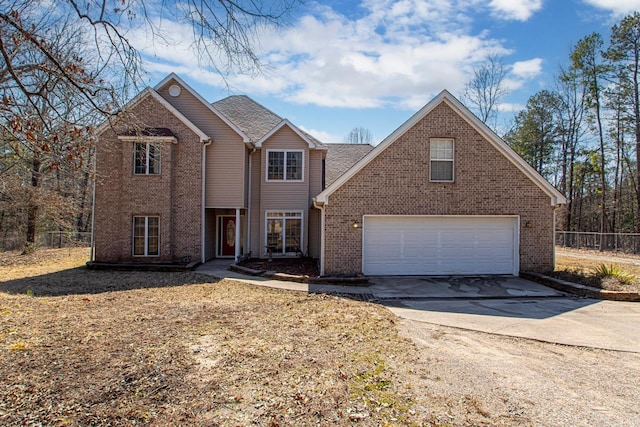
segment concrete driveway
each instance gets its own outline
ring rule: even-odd
[[[441,325],[561,344],[640,353],[640,303],[607,301],[574,297],[533,282],[515,276],[437,277],[373,277],[369,279],[369,286],[310,285],[242,275],[211,264],[205,264],[196,271],[218,277],[239,280],[256,285],[315,293],[328,293],[383,304],[399,317]]]
[[[616,302],[574,297],[536,283],[514,276],[493,276],[465,277],[454,276],[450,277],[419,277],[411,278],[389,277],[371,278],[369,288],[379,301],[400,317],[447,326],[505,335],[561,344],[640,353],[640,304],[631,302]]]

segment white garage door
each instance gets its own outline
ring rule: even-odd
[[[518,247],[517,218],[513,217],[456,216],[452,217],[422,216],[365,216],[363,224],[363,274],[368,275],[434,275],[479,274],[518,274]]]

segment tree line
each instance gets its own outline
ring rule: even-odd
[[[568,202],[558,217],[560,229],[572,231],[620,232],[640,232],[640,99],[639,95],[640,61],[640,13],[636,12],[625,17],[612,27],[609,40],[605,41],[599,33],[593,33],[581,39],[571,50],[566,67],[561,68],[555,79],[555,87],[539,91],[529,98],[525,108],[516,115],[513,126],[504,136],[505,141],[542,175],[567,197]]]
[[[261,65],[252,48],[260,26],[284,24],[297,0],[280,0],[271,2],[190,0],[149,5],[149,0],[63,0],[53,3],[42,0],[0,0],[0,241],[9,234],[17,234],[29,245],[34,245],[38,231],[65,230],[90,231],[94,150],[92,132],[97,124],[120,116],[123,103],[135,92],[143,79],[140,53],[129,43],[128,30],[143,27],[159,39],[168,37],[161,20],[187,21],[193,28],[193,44],[201,53],[202,65],[222,74],[259,71]],[[519,154],[567,196],[569,202],[559,217],[560,227],[569,231],[640,232],[640,119],[639,104],[640,14],[635,12],[613,26],[609,40],[596,33],[584,37],[570,50],[569,65],[558,72],[555,87],[533,94],[504,138]],[[466,98],[488,124],[495,124],[497,103],[505,91],[499,86],[507,71],[494,56],[474,74],[466,89]],[[363,128],[356,128],[344,140],[349,143],[369,142],[372,134]]]
[[[89,231],[91,227],[92,188],[95,177],[93,173],[94,150],[93,131],[98,124],[118,118],[126,112],[121,109],[129,97],[140,90],[144,78],[141,55],[130,41],[134,31],[142,28],[148,37],[162,41],[171,39],[171,27],[166,22],[185,22],[193,30],[191,42],[202,66],[224,76],[233,73],[255,73],[263,66],[254,52],[255,40],[264,26],[277,26],[285,23],[289,14],[298,4],[298,0],[275,0],[266,2],[251,0],[193,0],[158,2],[147,0],[0,0],[0,251],[7,241],[29,249],[35,246],[37,234],[44,231]]]

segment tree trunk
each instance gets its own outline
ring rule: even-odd
[[[36,240],[36,232],[38,212],[39,209],[37,199],[37,191],[40,185],[40,170],[41,164],[38,151],[36,149],[33,156],[31,172],[31,195],[27,209],[26,240],[27,244],[35,244]]]
[[[601,208],[600,229],[600,233],[607,233],[607,217],[606,194],[606,164],[605,153],[604,136],[601,117],[599,94],[597,90],[596,92],[595,99],[596,117],[598,129],[600,149],[600,175],[601,195]],[[599,246],[599,250],[604,250],[602,238]]]
[[[636,227],[636,232],[640,233],[640,91],[638,78],[639,70],[640,58],[636,49],[634,57],[633,87],[634,117],[635,144],[636,150]]]

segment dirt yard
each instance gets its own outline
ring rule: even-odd
[[[335,297],[258,288],[229,280],[217,281],[191,273],[159,273],[91,271],[82,267],[87,255],[86,249],[39,251],[27,258],[15,253],[0,254],[0,425],[180,425],[213,426],[260,425],[264,426],[520,425],[640,425],[639,399],[640,355],[559,346],[400,320],[382,306]]]

